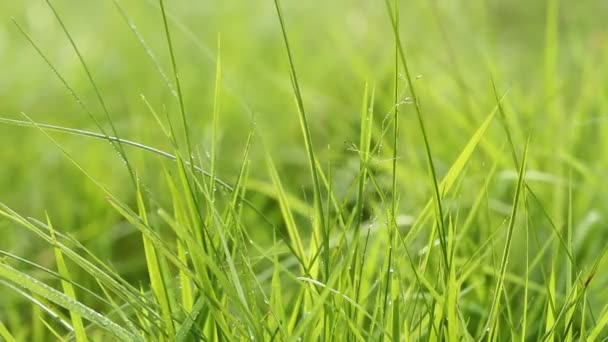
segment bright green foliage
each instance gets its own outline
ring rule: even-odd
[[[439,341],[603,341],[608,334],[606,255],[608,240],[603,223],[608,211],[605,176],[608,166],[605,116],[608,111],[608,36],[603,15],[608,9],[604,2],[517,1],[320,1],[255,0],[247,1],[110,1],[26,0],[0,2],[0,54],[4,65],[0,83],[0,236],[0,340],[13,341]]]

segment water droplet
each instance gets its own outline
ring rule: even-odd
[[[413,101],[411,97],[406,97],[404,98],[403,98],[399,104],[400,105],[406,104],[410,104],[414,102]]]

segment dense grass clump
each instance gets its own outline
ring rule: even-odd
[[[90,2],[28,1],[1,3],[0,50],[5,67],[0,80],[0,161],[0,308],[0,340],[13,341],[196,341],[235,340],[280,341],[478,341],[602,341],[608,336],[606,253],[608,238],[603,224],[608,208],[604,175],[608,167],[605,120],[608,109],[608,34],[601,15],[608,7],[596,0],[584,6],[556,1],[300,1],[274,0],[191,2],[158,0]]]

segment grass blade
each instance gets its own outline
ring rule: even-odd
[[[23,273],[18,271],[4,263],[0,262],[0,277],[5,279],[32,292],[33,293],[77,314],[102,328],[121,340],[138,341],[144,341],[139,335],[128,331],[114,322],[90,308],[63,293],[58,291],[47,285]]]
[[[498,315],[500,307],[500,298],[501,298],[504,285],[504,281],[507,270],[507,265],[509,260],[517,213],[518,211],[520,196],[524,188],[526,164],[528,152],[528,144],[526,144],[519,172],[519,176],[512,206],[512,211],[509,217],[509,223],[507,229],[507,234],[499,270],[499,275],[494,293],[494,297],[486,325],[487,329],[487,336],[488,340],[493,340],[497,332],[496,330],[498,326]]]

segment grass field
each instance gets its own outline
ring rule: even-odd
[[[257,0],[243,1],[105,1],[27,0],[0,2],[0,255],[0,340],[11,341],[321,341],[574,341],[608,340],[608,258],[608,194],[608,27],[605,23],[608,4],[598,0],[571,2],[554,0],[386,1]]]

